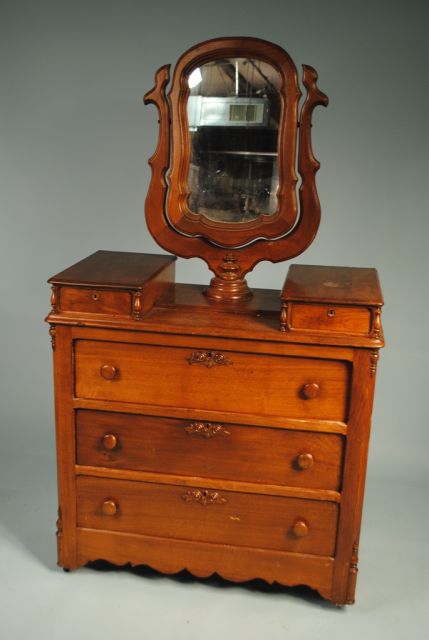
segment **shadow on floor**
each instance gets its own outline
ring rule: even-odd
[[[302,600],[310,604],[324,608],[341,610],[341,608],[336,607],[330,602],[325,600],[315,591],[306,586],[286,587],[276,583],[271,585],[259,579],[256,579],[238,583],[227,581],[216,573],[206,578],[199,578],[184,570],[176,574],[163,574],[145,565],[133,566],[129,565],[117,566],[103,560],[97,560],[86,565],[87,568],[100,572],[121,572],[125,571],[133,575],[152,580],[160,580],[167,579],[184,585],[189,584],[201,583],[217,589],[242,589],[253,592],[271,594],[278,594],[293,598]]]

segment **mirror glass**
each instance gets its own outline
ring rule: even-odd
[[[195,68],[188,75],[189,95],[187,105],[188,124],[191,144],[188,180],[189,195],[189,208],[192,212],[203,214],[211,220],[228,223],[245,223],[256,219],[263,214],[272,216],[277,210],[277,192],[279,180],[277,159],[278,135],[281,107],[279,92],[282,77],[273,66],[260,60],[245,58],[228,58],[215,60]]]

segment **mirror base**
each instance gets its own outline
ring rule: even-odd
[[[249,288],[245,279],[240,278],[233,280],[226,280],[219,277],[213,277],[208,288],[203,292],[210,300],[219,301],[242,301],[250,299],[253,295],[252,291]]]

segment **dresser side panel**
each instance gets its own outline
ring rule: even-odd
[[[356,579],[358,568],[358,550],[362,513],[372,410],[378,353],[374,350],[356,350],[352,377],[349,424],[346,445],[344,467],[342,496],[338,529],[337,548],[334,571],[333,593],[332,600],[338,604],[353,604]]]
[[[58,549],[58,565],[68,569],[76,568],[76,492],[74,471],[75,457],[75,444],[74,415],[72,399],[73,395],[73,368],[71,327],[59,326],[54,328],[54,334],[53,338],[55,406],[56,440],[59,508],[57,527]]]

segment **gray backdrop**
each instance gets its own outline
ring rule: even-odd
[[[286,48],[296,63],[313,64],[319,73],[319,87],[330,96],[330,107],[315,110],[313,148],[322,165],[317,178],[323,218],[317,240],[295,263],[378,267],[386,303],[383,320],[387,346],[380,356],[369,464],[368,497],[379,495],[378,509],[392,507],[392,521],[383,531],[377,554],[402,518],[403,505],[394,505],[400,487],[411,487],[403,500],[416,508],[406,516],[419,540],[412,540],[404,529],[404,550],[392,545],[392,554],[405,556],[405,548],[418,548],[414,563],[427,562],[427,539],[418,514],[428,508],[423,488],[427,482],[428,289],[427,136],[427,43],[428,3],[415,1],[267,0],[160,1],[0,1],[0,219],[1,368],[0,405],[2,527],[15,552],[14,540],[37,566],[54,571],[54,541],[51,535],[56,509],[54,460],[51,352],[44,316],[49,311],[48,277],[98,249],[160,252],[145,228],[143,206],[149,178],[147,161],[157,142],[156,108],[143,106],[141,96],[153,86],[154,71],[164,63],[174,63],[186,48],[208,38],[230,35],[247,35],[268,39]],[[280,289],[288,266],[263,263],[248,278],[250,285]],[[207,283],[210,275],[202,260],[179,260],[177,281]],[[0,603],[12,615],[17,602],[0,598]],[[16,568],[10,564],[10,576],[16,576]]]

